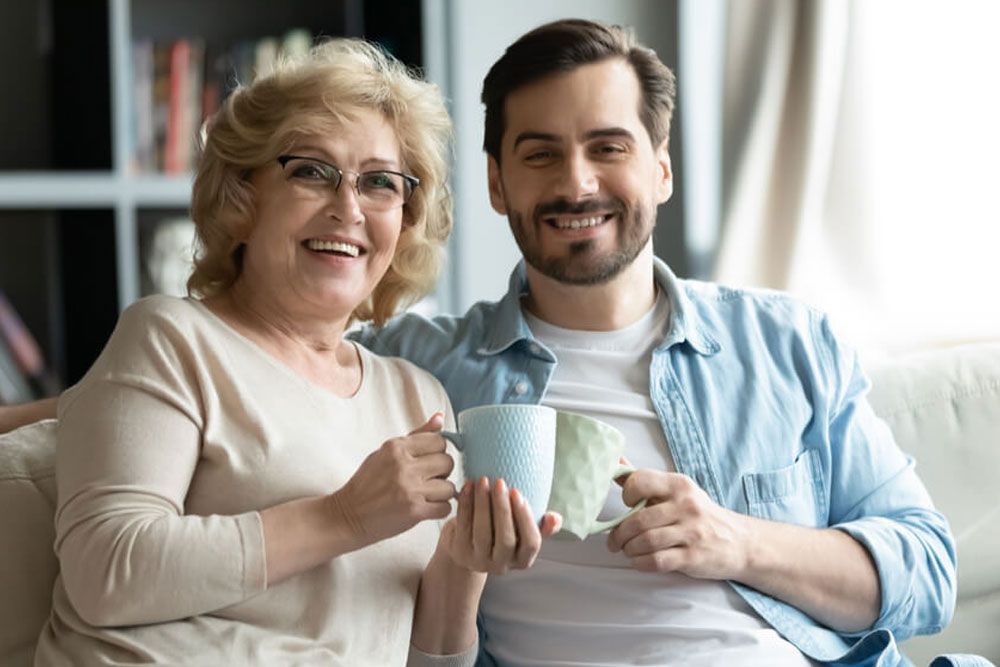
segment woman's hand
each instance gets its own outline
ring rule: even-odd
[[[476,642],[476,615],[487,574],[504,574],[510,570],[530,567],[539,552],[542,538],[557,532],[563,519],[556,513],[545,513],[539,527],[534,521],[530,508],[517,490],[509,489],[501,478],[492,485],[484,476],[476,481],[466,483],[458,500],[458,512],[443,528],[437,548],[421,580],[411,640],[413,646],[428,654],[445,655],[467,651]]]
[[[504,480],[499,479],[491,486],[489,480],[484,477],[474,483],[470,481],[466,483],[459,497],[457,514],[443,528],[439,544],[455,563],[471,571],[502,574],[511,569],[525,569],[531,566],[540,550],[542,538],[555,533],[561,525],[561,517],[554,513],[545,513],[540,526],[535,524],[530,507],[517,490],[508,488]]]
[[[331,510],[343,520],[354,537],[365,544],[370,544],[404,532],[422,520],[445,518],[450,512],[449,500],[455,496],[455,487],[447,478],[454,466],[453,458],[446,452],[446,442],[439,433],[443,424],[443,413],[435,413],[424,425],[407,435],[388,440],[368,456],[349,481],[339,490],[328,497]]]

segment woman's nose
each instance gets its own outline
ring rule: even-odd
[[[344,222],[351,224],[361,224],[364,220],[364,214],[361,208],[360,197],[354,184],[345,177],[338,188],[334,192],[331,188],[331,196],[327,208],[328,214]]]

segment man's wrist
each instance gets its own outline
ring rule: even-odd
[[[733,518],[738,536],[733,566],[734,571],[730,579],[750,585],[762,568],[767,559],[766,554],[767,547],[766,538],[763,534],[765,530],[765,522],[753,517],[733,511]]]

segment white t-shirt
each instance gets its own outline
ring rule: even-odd
[[[501,665],[681,665],[687,667],[714,665],[808,666],[814,664],[766,623],[726,582],[695,579],[681,574],[660,574],[635,571],[625,555],[608,552],[605,533],[582,540],[547,539],[533,568],[489,579],[481,604],[487,635],[485,647]],[[653,308],[637,322],[618,331],[594,332],[562,329],[524,312],[531,332],[555,354],[559,362],[541,404],[591,416],[619,428],[626,437],[626,456],[635,467],[675,471],[674,463],[649,395],[649,370],[653,350],[664,339],[671,307],[661,292]],[[609,518],[626,512],[619,486],[613,484],[600,518]]]

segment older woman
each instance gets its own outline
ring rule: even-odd
[[[405,663],[413,636],[411,659],[435,662],[431,654],[474,654],[474,614],[485,571],[527,566],[537,551],[540,533],[517,496],[499,484],[462,493],[458,514],[440,531],[455,492],[452,460],[438,431],[451,417],[447,396],[434,378],[404,361],[377,357],[342,336],[353,319],[382,322],[402,304],[421,296],[432,285],[450,223],[446,170],[450,125],[437,89],[411,77],[399,63],[364,42],[341,39],[318,47],[302,62],[288,64],[234,93],[210,125],[194,188],[192,209],[201,247],[188,290],[198,298],[151,297],[127,309],[94,368],[59,400],[56,537],[61,573],[56,583],[52,616],[38,643],[38,664],[291,664],[393,665]],[[489,549],[489,542],[519,535],[515,553]],[[477,522],[483,505],[494,512],[489,531]]]

